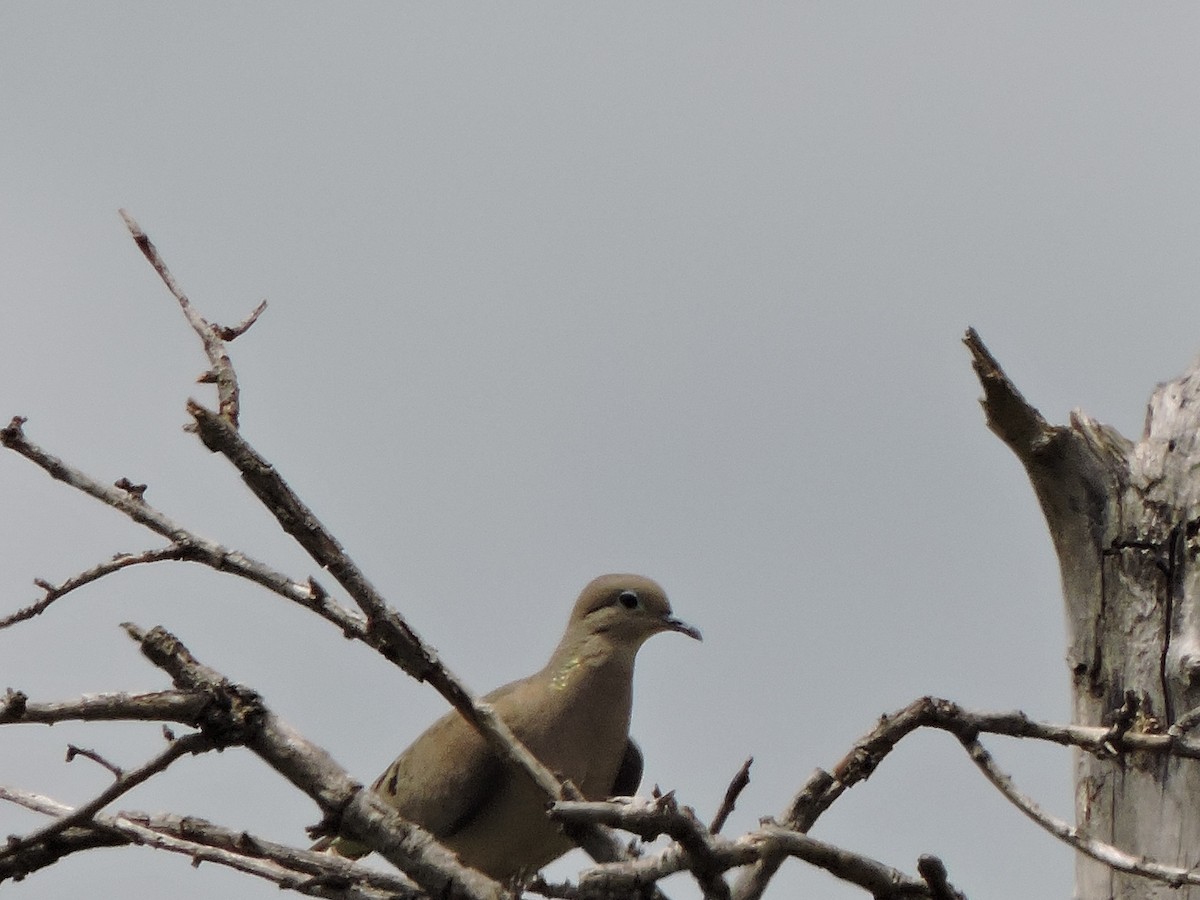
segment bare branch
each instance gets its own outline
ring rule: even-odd
[[[737,842],[748,841],[761,842],[760,858],[777,858],[782,854],[806,861],[823,869],[842,880],[855,884],[869,891],[877,898],[932,897],[929,885],[923,880],[917,880],[898,870],[865,856],[845,850],[779,826],[766,826],[758,832],[752,832]]]
[[[180,560],[188,558],[190,551],[187,547],[172,543],[167,547],[145,551],[139,554],[119,554],[108,560],[69,578],[57,586],[40,579],[35,583],[45,591],[45,596],[40,600],[0,620],[0,629],[41,614],[54,602],[74,590],[112,573],[131,566],[170,560]]]
[[[264,298],[243,321],[234,326],[221,326],[214,323],[212,327],[216,330],[221,339],[230,342],[243,334],[255,323],[268,306],[267,302]]]
[[[325,590],[310,578],[304,582],[294,580],[254,559],[189,531],[137,496],[114,486],[106,485],[64,462],[28,440],[23,431],[24,418],[17,416],[0,433],[0,443],[32,461],[51,476],[120,511],[139,524],[167,538],[180,552],[180,559],[197,562],[245,578],[313,611],[335,624],[348,636],[361,636],[366,630],[361,616],[331,600]],[[14,622],[23,617],[11,616]]]
[[[1177,887],[1184,885],[1200,885],[1200,871],[1164,865],[1130,853],[1086,835],[1079,829],[1043,810],[1030,798],[1016,788],[1010,776],[1000,770],[985,748],[975,739],[967,735],[961,735],[960,740],[972,760],[994,786],[1012,803],[1040,827],[1078,851],[1117,870],[1146,877]]]
[[[923,724],[929,724],[935,717],[933,711],[940,702],[927,697],[917,701],[894,714],[882,717],[876,728],[859,740],[835,767],[833,773],[818,769],[805,786],[793,799],[781,819],[782,824],[798,833],[806,833],[821,815],[845,790],[868,777],[902,737]],[[764,857],[742,873],[735,884],[734,893],[735,900],[758,900],[782,861],[781,857]]]
[[[138,768],[119,775],[110,786],[92,800],[44,827],[21,838],[9,841],[7,845],[0,847],[0,861],[30,846],[42,844],[73,826],[88,823],[93,815],[113,800],[160,772],[164,771],[171,763],[185,755],[204,752],[212,749],[216,746],[206,734],[198,733],[185,736],[171,743],[158,755]]]
[[[985,733],[1037,739],[1068,746],[1074,746],[1107,759],[1115,753],[1137,750],[1200,759],[1200,741],[1188,738],[1095,726],[1059,725],[1032,721],[1022,712],[988,713],[967,710],[952,702],[924,696],[895,713],[882,717],[874,729],[858,741],[830,772],[818,769],[789,805],[780,821],[799,833],[807,832],[819,817],[846,790],[870,776],[901,739],[917,728],[934,728],[947,731],[962,739]],[[734,891],[737,900],[758,900],[778,865],[778,860],[764,859],[746,870],[739,878]]]
[[[1038,824],[1081,852],[1126,871],[1174,884],[1200,884],[1200,875],[1134,858],[1122,850],[1089,838],[1044,812],[1015,788],[974,737],[983,732],[1047,740],[1104,755],[1131,750],[1195,757],[1200,755],[1200,746],[1194,741],[1115,728],[1067,726],[1033,722],[1019,712],[981,714],[942,700],[923,698],[893,715],[883,717],[875,729],[855,744],[835,769],[841,779],[819,769],[792,804],[798,815],[811,821],[846,788],[867,776],[904,736],[922,726],[953,732],[991,782]],[[770,863],[772,873],[784,856],[795,856],[824,867],[849,865],[849,857],[833,854],[826,844],[779,837],[776,832],[761,830],[728,842],[703,827],[686,808],[680,810],[670,795],[656,799],[601,803],[556,803],[551,814],[562,822],[613,825],[650,839],[664,833],[678,841],[657,855],[595,869],[608,889],[627,889],[635,882],[643,887],[674,872],[691,870],[704,880],[706,896],[724,896],[714,877],[736,865]],[[29,703],[23,694],[10,690],[0,703],[0,723],[117,719],[172,720],[198,726],[225,741],[250,743],[247,735],[260,727],[261,700],[196,661],[181,644],[159,628],[148,634],[129,625],[130,634],[142,642],[144,651],[182,686],[180,690],[137,695],[121,694],[93,695],[62,703]],[[931,858],[919,867],[926,886],[920,896],[957,897],[938,877],[936,861]],[[295,744],[318,756],[324,753],[277,722],[273,731],[276,749],[259,753],[267,760],[282,745]],[[305,786],[327,813],[341,801],[327,802]],[[749,760],[729,787],[736,797]],[[222,719],[236,712],[236,726]],[[209,710],[214,697],[227,697]],[[82,846],[96,843],[79,837]],[[564,897],[564,888],[551,893]]]
[[[211,451],[222,453],[239,469],[245,483],[277,520],[283,529],[301,545],[321,568],[328,570],[367,616],[368,631],[382,653],[418,680],[426,680],[441,667],[432,648],[425,644],[401,616],[390,608],[382,596],[348,555],[342,546],[284,480],[276,468],[249,445],[238,431],[224,419],[194,401],[189,401],[187,408],[194,419],[198,436]]]
[[[73,826],[58,834],[53,841],[26,847],[18,853],[0,859],[0,883],[9,880],[18,881],[39,870],[47,867],[72,854],[99,847],[119,846],[128,842],[125,838],[104,828]],[[64,816],[73,812],[73,808],[57,804],[46,807],[40,801],[48,799],[30,793],[0,786],[0,799],[9,800],[27,808],[57,816]]]
[[[725,900],[729,897],[729,887],[720,876],[729,866],[721,854],[719,841],[697,818],[691,808],[678,806],[671,793],[648,800],[637,798],[609,801],[555,803],[551,808],[551,817],[559,821],[576,824],[591,823],[618,827],[636,834],[647,840],[651,840],[665,833],[675,840],[685,856],[684,867],[694,875],[706,898]]]
[[[974,328],[969,328],[963,340],[973,357],[973,366],[985,392],[985,397],[981,402],[986,414],[988,427],[1023,460],[1028,459],[1038,446],[1048,441],[1056,430],[1023,396],[999,365]]]
[[[719,833],[735,807],[737,799],[750,782],[750,771],[753,761],[753,757],[749,757],[744,762],[728,786],[722,802],[709,827],[710,831],[714,834]]]
[[[551,811],[554,818],[598,822],[634,833],[648,839],[664,834],[704,847],[705,865],[711,868],[710,875],[767,859],[799,858],[819,867],[845,881],[862,887],[878,898],[936,897],[928,881],[914,878],[866,856],[840,848],[777,825],[766,825],[732,841],[706,833],[693,816],[674,804],[639,797],[597,802],[566,802],[555,804]],[[631,893],[666,876],[689,868],[696,861],[691,851],[674,845],[657,856],[632,861],[600,865],[580,875],[580,893]]]
[[[262,302],[246,320],[234,328],[221,328],[210,323],[200,315],[171,274],[157,249],[135,220],[123,209],[120,214],[139,248],[177,300],[190,325],[201,339],[218,386],[219,408],[222,416],[236,428],[239,416],[239,390],[235,372],[224,345],[226,340],[232,340],[251,326],[265,308],[266,302]]]
[[[57,722],[74,720],[95,721],[172,721],[196,727],[211,698],[199,692],[167,691],[138,694],[118,693],[89,694],[73,700],[50,703],[29,703],[24,693],[10,690],[0,702],[0,724],[21,723],[53,724]]]
[[[416,886],[400,877],[370,869],[340,857],[289,847],[217,825],[197,817],[124,812],[113,815],[97,814],[93,819],[95,827],[73,829],[79,833],[74,841],[56,841],[53,848],[57,857],[43,861],[46,865],[69,853],[90,848],[95,840],[107,845],[136,844],[190,856],[194,865],[211,862],[251,874],[304,894],[360,900],[414,900],[425,895]],[[58,817],[69,815],[75,810],[41,795],[0,786],[0,798],[34,811]],[[7,877],[20,877],[33,869],[22,870],[12,865],[0,864],[0,882]]]
[[[73,744],[68,744],[66,759],[67,762],[72,762],[76,756],[81,756],[90,759],[105,768],[117,778],[121,778],[124,773],[121,767],[111,762],[94,750],[79,747]]]

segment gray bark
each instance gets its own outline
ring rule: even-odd
[[[1158,386],[1149,401],[1144,432],[1135,443],[1076,410],[1067,425],[1051,425],[1022,397],[972,330],[965,337],[986,395],[982,401],[990,428],[1011,448],[1023,464],[1043,510],[1060,564],[1067,629],[1067,661],[1072,682],[1074,722],[1089,725],[1116,725],[1117,749],[1121,730],[1161,733],[1200,703],[1200,573],[1195,563],[1200,519],[1200,359],[1178,379]],[[1200,761],[1123,751],[1107,759],[1076,751],[1075,804],[1078,827],[1091,836],[1156,861],[1188,868],[1200,864]],[[1076,896],[1088,900],[1108,898],[1170,898],[1200,900],[1200,888],[1174,888],[1115,871],[1080,854],[1076,863]]]

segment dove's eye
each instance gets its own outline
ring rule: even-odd
[[[633,591],[627,590],[621,592],[618,598],[619,603],[625,608],[631,610],[640,607],[640,599],[637,593]]]

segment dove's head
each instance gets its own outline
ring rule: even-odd
[[[630,574],[608,574],[596,578],[583,589],[572,611],[567,633],[605,635],[613,644],[631,646],[634,651],[648,638],[659,632],[674,631],[702,641],[699,630],[674,616],[665,592],[655,581],[642,576]]]

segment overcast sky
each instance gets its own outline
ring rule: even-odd
[[[627,570],[655,576],[706,642],[657,637],[640,654],[633,727],[647,757],[646,790],[656,783],[709,817],[742,759],[754,755],[753,780],[727,830],[737,834],[780,810],[816,766],[829,767],[879,716],[925,693],[1062,722],[1070,712],[1057,563],[1021,467],[984,426],[962,333],[973,324],[1032,403],[1059,423],[1075,405],[1135,437],[1153,384],[1178,374],[1200,348],[1199,11],[1193,4],[1006,3],[5,4],[0,9],[0,419],[25,414],[29,438],[102,479],[148,482],[147,499],[188,526],[302,578],[315,572],[222,461],[181,430],[187,396],[212,401],[199,344],[116,216],[124,206],[143,224],[203,314],[234,323],[265,297],[269,311],[232,349],[244,391],[243,434],[272,460],[448,665],[480,692],[542,666],[577,592],[596,573]],[[273,708],[368,781],[445,707],[441,699],[298,608],[207,569],[178,565],[121,574],[0,635],[0,682],[43,700],[167,685],[116,626],[126,620],[172,628],[202,660],[262,691]],[[937,852],[972,899],[1070,895],[1072,857],[989,789],[951,737],[910,737],[871,779],[844,796],[812,833],[911,872],[920,852]],[[117,552],[157,546],[156,538],[10,454],[0,454],[0,613],[35,600],[34,577],[59,580]],[[243,750],[182,762],[118,806],[197,814],[280,841],[301,842],[317,808]],[[15,900],[90,895],[278,898],[275,887],[169,855],[129,848],[77,857],[3,890]],[[108,781],[97,765],[61,760],[71,741],[132,767],[162,746],[155,726],[6,727],[0,734],[0,780],[79,804]],[[992,739],[997,761],[1052,812],[1071,816],[1070,754]],[[862,897],[793,861],[777,879],[774,896]],[[31,829],[34,816],[0,806],[0,835]],[[586,859],[571,855],[550,872],[571,877]]]

